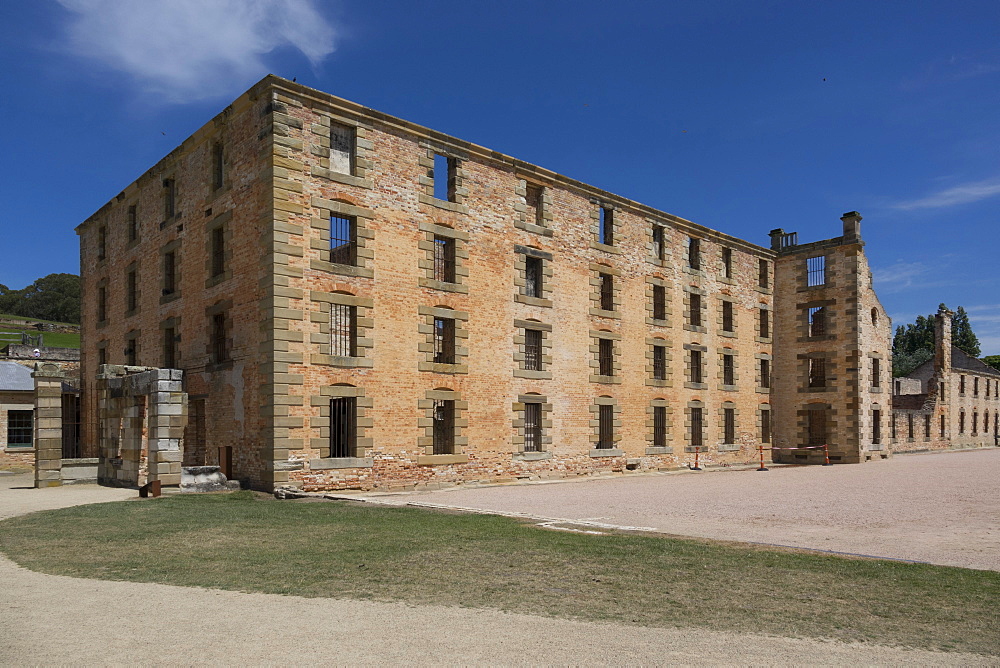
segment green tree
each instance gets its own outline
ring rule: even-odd
[[[936,315],[917,316],[915,323],[897,326],[893,340],[893,377],[905,376],[934,356]],[[972,329],[965,309],[959,306],[952,320],[952,344],[971,356],[978,357],[981,353],[978,339]],[[941,303],[938,308],[948,310],[946,304]]]
[[[1000,371],[1000,355],[992,355],[981,358],[984,363],[993,368]]]
[[[953,344],[967,354],[973,357],[978,358],[981,353],[981,350],[978,338],[973,331],[967,314],[964,308],[959,306],[953,319],[952,323],[953,329],[952,334],[953,340]]]
[[[0,312],[29,318],[74,323],[80,323],[80,298],[81,292],[79,275],[60,273],[46,276],[38,279],[30,285],[20,290],[10,290],[4,286],[0,293]]]

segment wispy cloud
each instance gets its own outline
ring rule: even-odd
[[[891,208],[907,211],[947,207],[970,203],[1000,195],[1000,176],[996,178],[973,182],[951,187],[921,198],[895,203]]]
[[[902,82],[902,89],[912,91],[918,90],[928,87],[1000,73],[1000,49],[993,48],[962,53],[956,53],[944,58],[927,63],[920,72],[906,78]]]
[[[131,76],[144,89],[175,101],[227,96],[268,72],[264,57],[279,47],[295,47],[315,66],[334,50],[335,29],[317,10],[312,0],[163,0],[156,2],[129,0],[57,0],[73,15],[67,27],[66,46],[74,55],[87,57]]]
[[[919,262],[899,261],[889,266],[880,268],[873,268],[872,273],[873,280],[879,292],[894,292],[914,287],[920,281],[916,280],[929,272],[929,267]]]

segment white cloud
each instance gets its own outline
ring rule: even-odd
[[[872,273],[874,283],[878,292],[894,292],[913,287],[917,278],[928,272],[928,267],[920,262],[911,262],[899,261],[894,264],[884,268],[873,268]]]
[[[952,187],[918,199],[896,203],[892,208],[905,211],[949,207],[978,201],[1000,195],[1000,178],[994,178]]]
[[[73,15],[67,27],[67,47],[73,54],[90,58],[130,75],[145,89],[175,101],[227,96],[260,78],[269,72],[263,57],[280,47],[291,46],[302,52],[315,66],[334,50],[335,29],[315,8],[313,0],[162,0],[158,2],[143,0],[57,0]]]

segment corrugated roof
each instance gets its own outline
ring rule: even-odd
[[[34,391],[34,381],[31,370],[23,365],[7,361],[0,361],[0,391]]]

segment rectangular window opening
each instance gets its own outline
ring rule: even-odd
[[[608,311],[613,311],[615,307],[614,302],[614,275],[601,273],[599,274],[600,284],[600,309]]]
[[[224,227],[220,225],[214,228],[211,232],[211,265],[212,277],[216,277],[225,273],[226,266],[225,251],[225,232]]]
[[[665,231],[663,226],[656,224],[652,225],[653,253],[653,257],[656,259],[661,261],[665,259],[666,255],[665,238]]]
[[[658,285],[653,285],[653,318],[657,320],[666,320],[666,290],[664,286]]]
[[[881,410],[875,409],[872,413],[872,444],[881,444]]]
[[[728,301],[722,301],[722,331],[727,332],[734,332],[734,316],[733,303]]]
[[[134,241],[138,239],[138,233],[137,208],[135,204],[128,206],[127,213],[128,241]]]
[[[356,307],[352,305],[332,304],[330,317],[331,355],[341,357],[357,357],[357,328]]]
[[[433,407],[432,450],[433,454],[454,454],[455,446],[455,402],[451,400],[434,400]]]
[[[808,386],[811,388],[821,388],[826,387],[827,381],[827,360],[824,358],[810,358],[808,361]]]
[[[761,443],[771,443],[771,411],[768,409],[761,409]]]
[[[760,338],[770,338],[770,311],[761,307],[759,310],[759,334]]]
[[[689,321],[691,326],[702,326],[702,302],[701,295],[696,293],[689,293]]]
[[[808,411],[808,445],[814,447],[826,445],[827,441],[827,411],[824,409],[814,409]]]
[[[126,290],[127,294],[126,305],[126,310],[129,312],[135,311],[137,307],[137,276],[135,270],[132,270],[127,273],[127,286]]]
[[[165,296],[173,294],[176,290],[176,255],[174,251],[169,251],[163,255],[163,283],[162,294]]]
[[[814,307],[808,309],[808,328],[810,337],[816,337],[825,335],[827,328],[826,307]]]
[[[703,432],[704,428],[703,409],[700,407],[693,407],[690,409],[691,423],[690,446],[703,446]]]
[[[729,408],[724,408],[724,444],[735,444],[736,438],[735,409]]]
[[[661,345],[653,345],[653,378],[656,380],[665,381],[667,378],[667,362],[666,347]]]
[[[165,328],[163,331],[163,339],[162,343],[163,349],[163,364],[164,368],[172,369],[177,367],[176,332],[175,328]]]
[[[876,358],[872,358],[872,388],[881,388],[881,376],[880,359]]]
[[[338,124],[332,123],[330,127],[330,171],[353,176],[356,166],[356,128]]]
[[[732,256],[732,250],[728,248],[723,248],[721,252],[722,254],[722,267],[723,277],[730,279],[733,277]]]
[[[806,259],[807,267],[807,286],[817,286],[826,284],[826,256],[817,256]]]
[[[434,236],[434,279],[440,282],[451,283],[456,283],[456,244],[453,238],[441,236]]]
[[[211,325],[211,342],[212,362],[216,364],[222,363],[228,361],[230,356],[229,345],[227,335],[227,318],[225,313],[217,313],[212,316]]]
[[[614,405],[599,405],[599,435],[597,449],[610,449],[614,447]]]
[[[357,439],[356,410],[356,397],[340,397],[331,399],[330,406],[330,456],[334,458],[343,458],[355,456]]]
[[[599,374],[603,376],[614,376],[614,341],[610,339],[599,339],[599,351],[598,355],[599,367]]]
[[[434,318],[434,362],[442,364],[455,364],[455,339],[456,331],[454,319],[446,318]]]
[[[614,210],[609,207],[601,206],[599,212],[599,242],[606,245],[613,245],[614,241]]]
[[[223,142],[214,142],[212,150],[212,182],[214,191],[220,189],[225,185],[224,157]]]
[[[666,447],[667,425],[667,408],[664,406],[653,406],[653,447]]]
[[[330,262],[336,264],[355,266],[357,262],[357,229],[356,220],[352,217],[332,215],[330,219]]]
[[[701,270],[700,243],[700,239],[692,237],[689,237],[688,242],[688,267],[695,270]]]
[[[527,296],[537,298],[542,298],[543,294],[543,282],[544,278],[543,263],[543,259],[531,256],[525,256],[525,292]]]
[[[770,360],[762,359],[760,362],[760,372],[761,376],[760,380],[762,388],[771,388],[771,381]]]
[[[173,179],[165,179],[163,185],[164,217],[168,220],[174,217],[176,212],[176,181]]]
[[[458,162],[456,158],[452,158],[441,154],[435,154],[434,158],[433,179],[434,189],[433,196],[437,199],[451,202],[455,202],[457,177],[456,176],[457,166]]]
[[[525,343],[524,344],[524,366],[525,370],[541,371],[543,366],[542,363],[542,346],[543,334],[541,330],[526,329],[524,332]]]
[[[734,356],[730,354],[723,354],[723,383],[730,386],[735,384],[735,373]]]
[[[9,410],[7,413],[7,445],[13,447],[30,447],[33,442],[33,410]]]
[[[524,413],[524,452],[541,452],[542,429],[541,426],[541,412],[542,405],[539,403],[526,403]]]
[[[692,383],[703,383],[702,351],[694,350],[690,351],[690,377]]]
[[[530,223],[540,226],[544,226],[544,212],[543,195],[544,191],[542,186],[527,184],[525,198],[527,209],[525,219]]]
[[[761,259],[758,263],[758,286],[763,289],[769,288],[769,265],[768,261]]]

